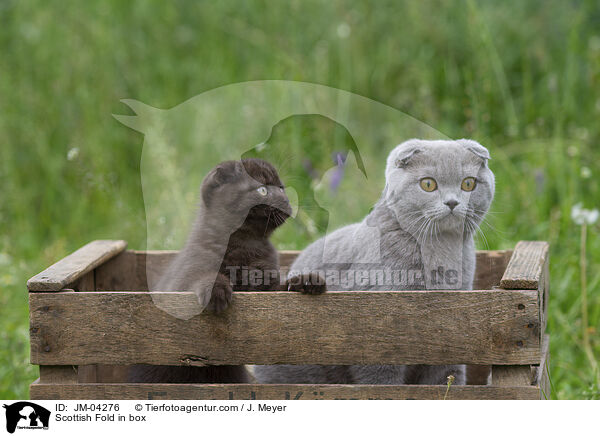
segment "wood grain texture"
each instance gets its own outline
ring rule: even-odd
[[[155,279],[164,271],[176,256],[177,251],[141,251],[127,250],[96,269],[96,290],[103,290],[128,291],[148,291],[148,278]]]
[[[40,381],[47,384],[76,384],[78,380],[78,367],[69,365],[61,366],[53,366],[42,365],[39,367],[40,373]]]
[[[543,339],[542,350],[542,356],[541,360],[540,365],[536,367],[535,378],[535,384],[540,387],[540,399],[551,399],[551,386],[549,373],[550,363],[550,358],[549,345],[550,343],[548,335],[544,335]]]
[[[466,365],[466,384],[471,385],[484,385],[488,384],[490,379],[491,373],[491,365]]]
[[[512,250],[497,250],[493,251],[477,251],[476,256],[476,268],[473,286],[474,289],[484,290],[487,289],[491,289],[500,285],[500,281],[504,273],[512,255]]]
[[[548,303],[550,295],[550,286],[549,263],[549,255],[547,255],[543,267],[543,271],[538,288],[540,303],[540,319],[541,317],[540,330],[542,335],[546,330],[547,325],[548,321]]]
[[[549,244],[544,241],[519,241],[517,244],[500,283],[500,287],[504,289],[538,289],[544,271],[544,267],[548,258]]]
[[[78,376],[77,383],[95,383],[99,381],[97,370],[98,365],[78,365]]]
[[[492,365],[491,384],[495,386],[525,386],[532,385],[533,380],[532,367],[528,365]]]
[[[127,250],[96,269],[96,290],[105,291],[148,291],[148,277],[155,280],[167,267],[176,255],[178,251],[141,251]],[[500,284],[500,280],[513,252],[509,250],[500,250],[496,251],[477,251],[477,265],[474,282],[474,289],[489,289]],[[282,271],[286,271],[300,251],[280,251],[280,264]]]
[[[118,240],[97,240],[88,244],[64,258],[40,273],[33,277],[27,282],[28,291],[58,291],[77,281],[95,268],[121,252],[125,249],[127,245],[126,241]]]
[[[68,385],[49,385],[37,381],[30,386],[30,396],[32,400],[118,400],[146,400],[150,399],[161,400],[274,400],[359,399],[363,400],[374,399],[397,399],[434,400],[443,399],[446,392],[446,386],[412,385],[274,385],[239,384],[222,385],[190,384],[90,384]],[[540,388],[535,386],[511,387],[485,386],[451,386],[446,399],[453,400],[497,399],[526,400],[534,400],[540,398]]]
[[[91,270],[85,274],[76,282],[72,286],[74,291],[85,291],[87,292],[96,290],[95,281],[95,270]]]
[[[31,362],[35,364],[133,364],[138,363],[176,365],[265,364],[287,363],[293,364],[537,364],[540,360],[540,344],[539,329],[533,327],[539,324],[538,291],[455,291],[335,292],[314,296],[290,292],[234,292],[232,306],[220,316],[205,312],[187,321],[172,317],[155,306],[148,292],[86,292],[30,293]],[[172,308],[186,308],[195,303],[195,294],[187,292],[165,293]]]

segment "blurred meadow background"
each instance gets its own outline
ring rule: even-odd
[[[130,97],[158,108],[169,109],[200,93],[227,84],[251,80],[280,79],[318,83],[365,96],[402,111],[451,138],[472,137],[489,148],[494,159],[489,163],[497,178],[496,198],[477,246],[482,249],[507,249],[522,239],[548,240],[551,245],[551,283],[550,314],[552,398],[564,399],[600,399],[600,228],[593,215],[579,210],[600,208],[600,15],[599,2],[591,1],[382,1],[375,4],[348,1],[234,2],[143,1],[59,2],[1,0],[0,5],[0,315],[0,399],[28,398],[28,385],[38,376],[36,368],[29,365],[27,279],[92,239],[127,239],[130,248],[146,248],[146,220],[140,177],[143,135],[119,123],[110,114],[132,114],[119,100]],[[327,153],[346,147],[350,140],[345,130],[317,118],[297,117],[278,130],[273,140],[289,143],[307,156],[321,143],[335,144]],[[324,231],[323,215],[298,217],[274,236],[279,247],[300,249]],[[297,177],[308,177],[333,165],[316,158],[294,168]],[[390,149],[376,141],[360,153],[384,160]],[[368,211],[373,197],[356,190],[352,201]],[[587,289],[587,327],[582,320],[582,288]]]

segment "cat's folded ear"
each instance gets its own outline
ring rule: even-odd
[[[489,152],[486,148],[477,142],[473,140],[467,139],[462,139],[458,141],[468,150],[485,161],[491,159]]]
[[[395,166],[398,168],[405,168],[409,164],[411,159],[417,154],[421,152],[420,148],[415,146],[415,147],[400,151],[395,158]]]

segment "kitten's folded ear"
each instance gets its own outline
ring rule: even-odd
[[[204,179],[201,189],[201,193],[203,201],[207,205],[209,204],[212,192],[217,188],[222,185],[229,183],[239,176],[242,166],[241,162],[235,161],[227,161],[219,164],[208,173]]]
[[[485,161],[491,159],[489,152],[486,148],[477,142],[473,140],[467,139],[462,139],[458,141],[468,150]]]

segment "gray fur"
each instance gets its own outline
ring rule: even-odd
[[[149,281],[150,294],[158,307],[181,319],[188,319],[207,309],[219,313],[227,308],[232,299],[233,286],[241,284],[228,272],[231,267],[244,268],[266,272],[279,270],[278,254],[268,238],[272,233],[293,212],[276,169],[266,161],[258,159],[245,159],[241,161],[226,161],[215,167],[203,180],[197,217],[186,244],[159,280]],[[251,379],[244,366],[236,365],[200,367],[176,366],[135,365],[130,368],[128,382],[163,383],[248,383]],[[198,304],[175,305],[168,292],[152,292],[157,291],[195,291]],[[262,289],[266,282],[255,286],[245,286],[246,289]]]
[[[475,250],[473,236],[488,210],[494,195],[494,177],[487,165],[489,154],[486,148],[472,140],[442,141],[429,141],[414,139],[400,144],[388,156],[386,170],[386,185],[381,197],[370,214],[361,222],[341,228],[308,246],[299,256],[290,269],[290,274],[296,274],[300,271],[339,270],[353,271],[377,269],[409,270],[418,271],[423,279],[420,284],[397,285],[370,283],[359,288],[366,290],[441,289],[472,289],[475,266]],[[448,375],[455,375],[455,384],[465,384],[465,365],[446,366],[400,365],[338,367],[337,373],[330,367],[314,365],[298,366],[254,366],[254,373],[259,383],[359,383],[388,384],[444,384]],[[456,271],[456,284],[438,281],[431,271],[440,268]],[[434,192],[426,192],[420,186],[420,180],[426,177],[434,178],[439,186]],[[477,181],[475,189],[469,193],[461,189],[461,181],[467,177],[475,177]],[[328,290],[344,290],[357,289],[352,283],[327,284]],[[453,211],[444,203],[452,200],[458,202]],[[336,263],[327,263],[331,259],[336,259]]]

